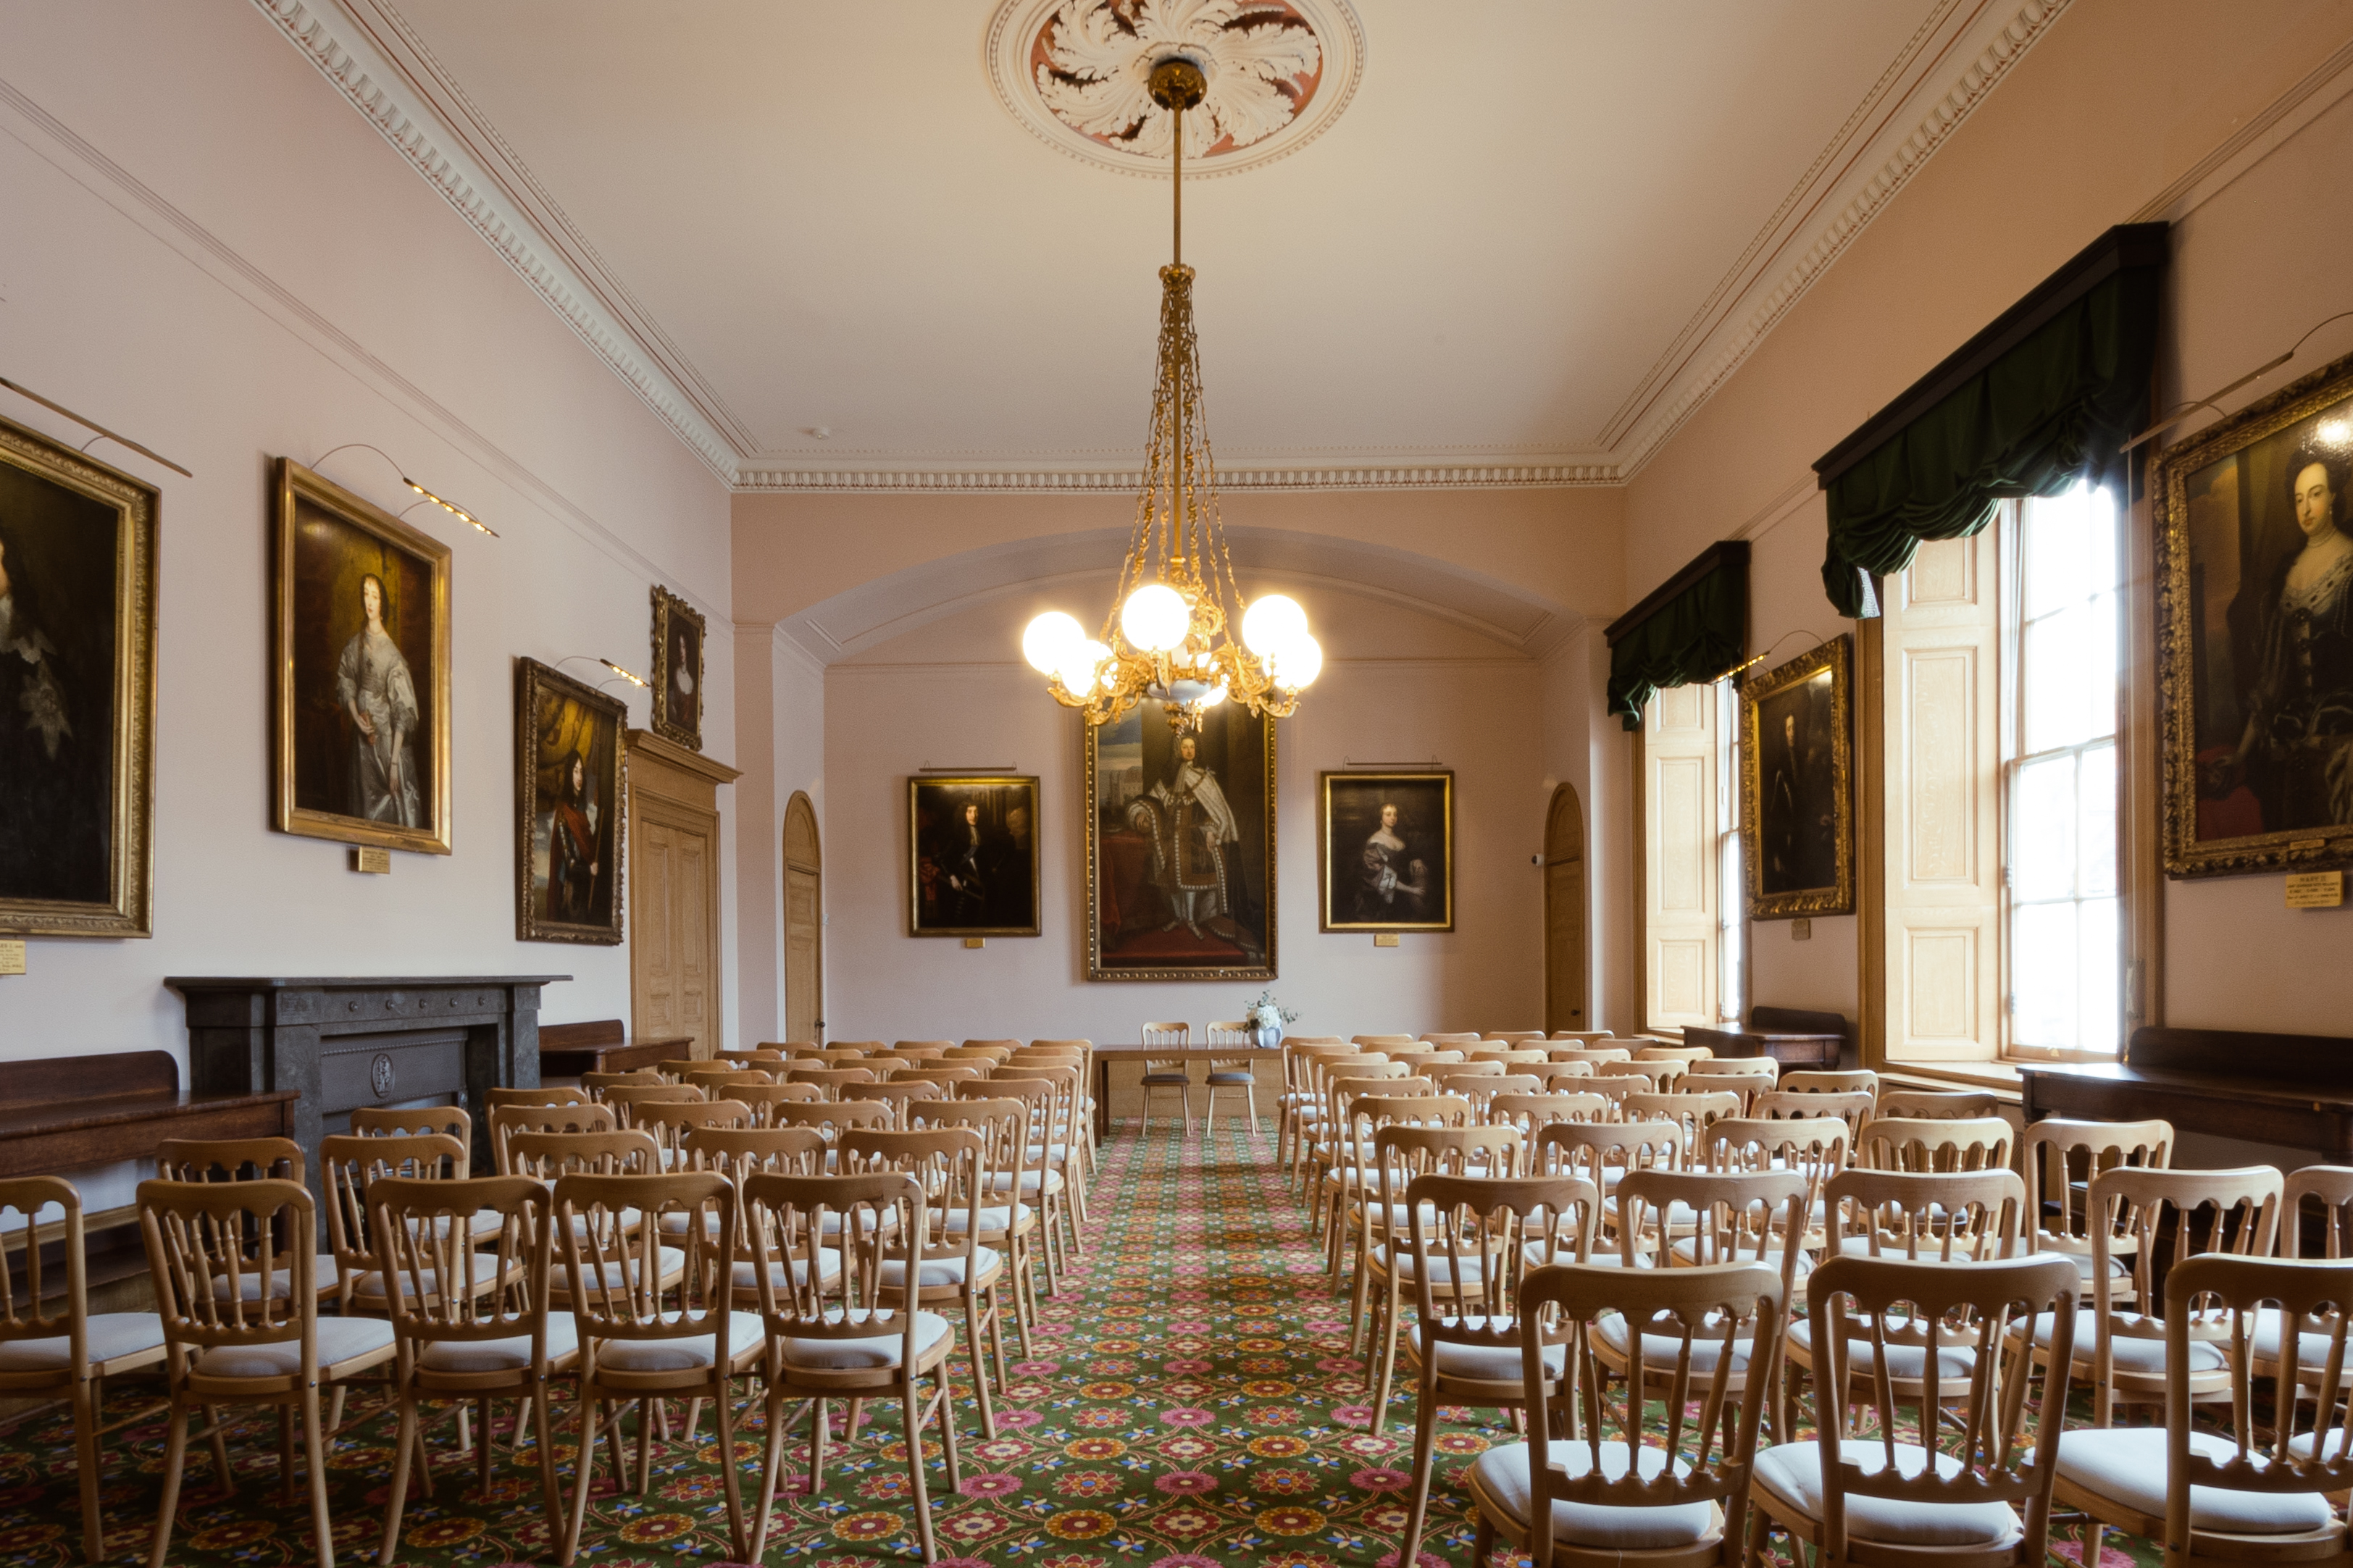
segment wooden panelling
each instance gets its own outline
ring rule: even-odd
[[[1977,649],[1968,647],[1905,650],[1902,679],[1906,773],[1909,784],[1905,814],[1905,877],[1914,883],[1973,881],[1976,866],[1975,824],[1978,763],[1973,753],[1974,726],[1970,721],[1978,694]]]
[[[1921,544],[1905,575],[1903,603],[1909,608],[1940,605],[1973,605],[1977,597],[1977,553],[1970,540],[1931,541]]]
[[[723,1046],[718,1004],[721,984],[719,854],[722,821],[716,806],[716,786],[737,777],[737,771],[647,732],[630,731],[628,869],[633,1034],[641,1037],[682,1037],[695,1041],[691,1055],[705,1058]]]

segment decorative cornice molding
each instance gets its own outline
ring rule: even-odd
[[[508,197],[501,181],[481,164],[434,109],[420,84],[385,54],[337,0],[252,0],[255,4],[572,330],[723,480],[734,484],[741,454],[710,422],[640,336],[646,323],[625,323],[601,301],[602,291],[564,258],[535,219]],[[519,166],[509,174],[537,188]]]
[[[1776,279],[1758,278],[1709,328],[1704,321],[1762,246],[1754,243],[1621,411],[1605,437],[1625,479],[1630,479],[1736,371],[1773,329],[2063,14],[2071,0],[2027,0],[1973,53],[1908,132],[1885,131],[1859,149],[1844,180],[1825,183],[1822,174],[1854,140],[1868,110],[1885,96],[1889,81],[1885,75],[1765,227],[1760,243],[1783,225],[1785,215],[1820,184],[1831,184],[1823,195],[1833,202],[1841,190],[1852,193],[1815,232],[1812,241]],[[1712,337],[1717,351],[1699,373],[1671,374],[1671,363],[1687,345],[1693,352],[1681,362],[1688,367]],[[1924,42],[1917,35],[1888,75],[1893,76]],[[1862,159],[1875,153],[1879,160],[1864,174]],[[1647,411],[1638,412],[1645,392],[1652,389]],[[1903,101],[1918,102],[1918,89]]]
[[[738,492],[903,492],[949,494],[1120,493],[1138,490],[1145,478],[1140,470],[819,468],[749,464],[739,470],[735,482]],[[1623,482],[1616,465],[1601,462],[1551,464],[1356,466],[1219,469],[1219,489],[1227,491],[1608,488]]]

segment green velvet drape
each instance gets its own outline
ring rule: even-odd
[[[1724,562],[1629,632],[1612,646],[1608,694],[1609,711],[1620,715],[1624,729],[1639,729],[1641,708],[1660,688],[1716,680],[1744,658],[1747,596],[1746,550],[1737,558]]]
[[[1845,616],[1877,615],[1874,578],[1904,570],[1922,541],[1968,537],[1989,523],[2000,499],[2060,494],[2087,477],[2096,485],[2121,478],[2124,460],[2117,450],[2144,423],[2157,332],[2161,274],[2155,268],[2128,268],[2101,281],[1984,370],[1840,475],[1828,487],[1829,542],[1821,576],[1831,603]]]

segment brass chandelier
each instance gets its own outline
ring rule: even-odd
[[[1089,639],[1077,619],[1059,610],[1039,614],[1026,628],[1021,643],[1027,662],[1049,678],[1048,691],[1064,707],[1081,709],[1091,726],[1114,722],[1146,699],[1160,700],[1172,731],[1198,730],[1207,710],[1232,699],[1257,714],[1287,718],[1320,670],[1323,655],[1299,604],[1282,594],[1265,594],[1243,609],[1219,512],[1214,461],[1206,432],[1191,296],[1194,271],[1181,260],[1181,188],[1185,110],[1201,101],[1207,84],[1198,65],[1180,56],[1160,60],[1149,78],[1150,95],[1174,116],[1175,200],[1174,260],[1158,272],[1164,287],[1157,352],[1157,373],[1143,488],[1113,601],[1098,637]]]

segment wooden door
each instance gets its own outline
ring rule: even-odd
[[[785,927],[785,1038],[823,1042],[821,858],[818,820],[807,795],[797,791],[789,800],[785,822],[783,846]]]
[[[1586,936],[1584,827],[1580,804],[1573,786],[1564,784],[1556,788],[1549,812],[1544,850],[1546,957],[1546,1026],[1548,1030],[1585,1030],[1588,969]]]
[[[633,1036],[639,1038],[689,1038],[691,1057],[708,1057],[723,1047],[720,892],[721,815],[716,807],[715,786],[738,777],[736,771],[643,731],[629,732],[628,872]]]

